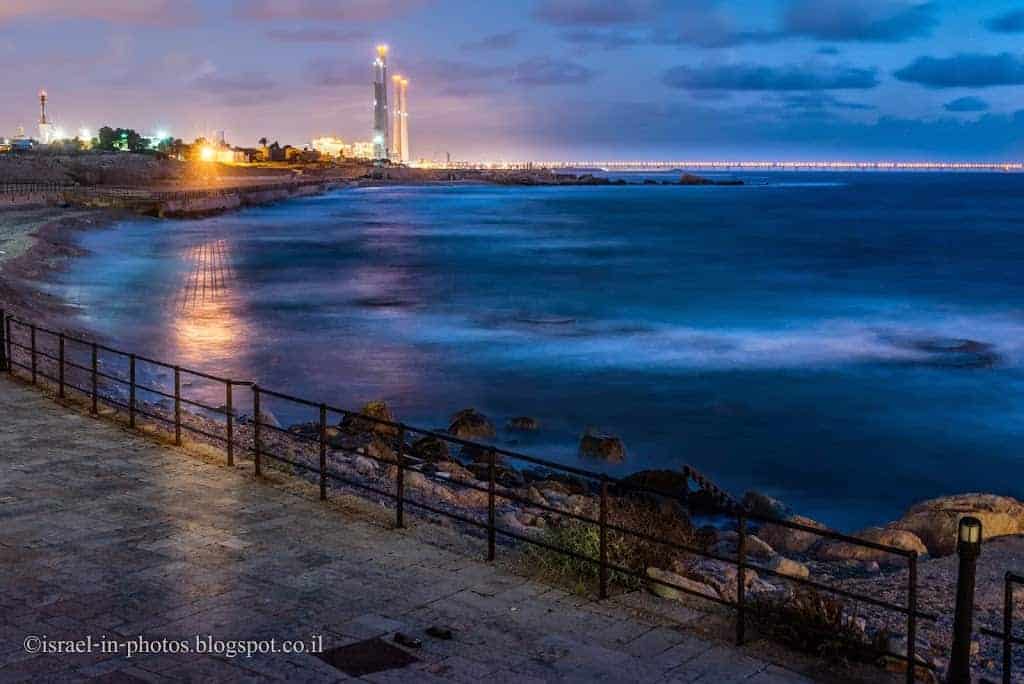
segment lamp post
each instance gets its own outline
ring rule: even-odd
[[[953,639],[948,679],[949,684],[970,684],[970,655],[972,639],[976,569],[977,559],[980,554],[982,537],[982,524],[977,518],[966,516],[959,521],[957,552],[960,559],[958,577]]]

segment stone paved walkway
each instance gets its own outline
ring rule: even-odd
[[[0,376],[0,680],[196,681],[339,680],[347,676],[309,654],[268,654],[231,658],[204,655],[141,654],[127,659],[123,650],[132,639],[193,641],[196,634],[220,639],[308,639],[321,634],[326,649],[400,631],[423,639],[416,664],[364,676],[367,681],[554,681],[803,682],[812,681],[723,643],[702,639],[675,623],[644,617],[621,602],[594,602],[520,578],[423,541],[424,531],[395,531],[254,478],[248,470],[217,465],[53,403],[41,393]],[[92,653],[28,655],[23,644],[30,634],[54,641],[93,638]],[[431,624],[456,627],[454,641],[437,640],[423,634]],[[118,642],[121,654],[101,653],[100,639]],[[680,607],[682,621],[700,616]]]

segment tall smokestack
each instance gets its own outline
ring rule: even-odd
[[[380,160],[389,158],[389,128],[387,96],[387,63],[388,45],[377,45],[377,57],[374,62],[374,117],[373,136],[374,158]]]
[[[41,90],[39,94],[41,111],[41,114],[39,124],[44,125],[48,123],[46,116],[46,110],[47,94],[45,90]]]
[[[407,89],[409,81],[403,77],[401,81],[399,109],[400,107],[401,131],[401,161],[407,163],[411,160],[411,155],[409,146],[408,117]]]
[[[401,161],[403,156],[402,137],[402,123],[403,119],[402,114],[401,88],[402,78],[399,74],[392,77],[394,100],[394,107],[392,113],[392,136],[391,140],[393,159],[397,161]]]

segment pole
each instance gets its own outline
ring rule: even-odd
[[[977,558],[980,554],[981,524],[976,518],[966,517],[960,520],[957,551],[960,559],[958,575],[953,637],[948,678],[949,684],[970,684],[971,678],[970,654],[973,631],[973,621]]]
[[[65,398],[65,338],[63,333],[59,333],[59,348],[58,352],[59,364],[58,376],[59,390],[58,396],[62,399]]]
[[[608,485],[606,476],[602,475],[600,503],[600,514],[599,518],[600,530],[600,582],[599,597],[605,600],[608,596],[608,571],[607,526],[608,492]]]
[[[32,384],[37,384],[37,359],[36,336],[36,327],[34,324],[30,326],[30,339],[31,361],[31,378]]]
[[[397,464],[396,483],[396,527],[400,529],[404,527],[404,490],[405,468],[404,456],[403,451],[405,436],[404,425],[399,430],[396,443],[396,460]]]
[[[98,349],[96,343],[92,343],[91,348],[91,412],[94,416],[98,414]]]
[[[175,435],[175,443],[178,447],[182,444],[181,439],[181,395],[180,368],[176,366],[174,368],[174,413]]]
[[[320,500],[326,500],[326,465],[327,427],[326,423],[327,419],[327,409],[325,404],[321,404],[319,418],[319,464],[320,486]]]
[[[737,574],[737,608],[736,641],[737,645],[742,645],[745,640],[745,612],[746,548],[746,516],[741,513],[738,517]]]
[[[257,385],[252,386],[253,397],[254,417],[253,421],[254,443],[254,468],[256,477],[261,476],[261,453],[260,430],[261,421],[260,420],[260,391]]]
[[[496,456],[495,452],[492,448],[489,453],[488,488],[488,561],[493,561],[495,557],[496,531],[495,520],[496,516],[495,511],[496,467]]]
[[[226,380],[226,426],[227,448],[227,463],[229,467],[234,465],[233,428],[233,384],[231,380]]]
[[[1005,576],[1003,630],[1003,644],[1002,681],[1006,684],[1010,684],[1012,676],[1013,640],[1013,620],[1014,604],[1013,589],[1014,577],[1012,573],[1008,571]]]
[[[910,684],[914,684],[916,675],[917,616],[918,603],[917,580],[917,563],[918,559],[916,551],[908,559],[908,610],[907,651],[908,662],[906,680]]]
[[[6,313],[4,309],[0,308],[0,371],[5,371],[9,369],[9,364],[8,359],[9,353],[7,349],[5,328],[7,319]]]
[[[136,357],[134,353],[129,356],[129,382],[130,386],[129,407],[129,424],[131,428],[136,428]]]
[[[6,343],[6,349],[7,367],[8,373],[13,375],[14,371],[13,354],[13,345],[11,331],[11,319],[9,316],[4,318],[4,324]]]

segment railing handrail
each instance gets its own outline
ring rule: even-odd
[[[410,433],[431,436],[490,454],[490,488],[460,482],[477,491],[489,492],[489,532],[492,537],[495,533],[543,546],[541,542],[496,526],[493,519],[496,497],[530,506],[538,505],[495,486],[494,464],[498,455],[542,466],[550,470],[592,479],[601,483],[602,511],[608,486],[612,485],[671,499],[685,498],[685,493],[663,491],[587,469],[561,464],[433,430],[423,429],[310,400],[265,388],[252,381],[235,380],[167,363],[40,326],[16,316],[5,314],[2,319],[8,350],[4,351],[9,372],[17,364],[9,351],[12,346],[31,353],[33,382],[37,375],[48,376],[36,367],[37,356],[56,360],[36,347],[36,334],[40,332],[60,338],[61,397],[65,385],[91,394],[94,413],[100,395],[97,388],[98,376],[127,385],[130,381],[98,370],[96,353],[100,350],[131,359],[131,401],[128,406],[133,424],[135,413],[150,416],[135,408],[134,390],[140,388],[174,400],[174,420],[152,416],[174,424],[176,443],[181,443],[181,429],[185,428],[218,440],[224,439],[182,423],[180,406],[183,402],[225,416],[227,421],[229,463],[232,457],[231,427],[235,417],[230,407],[230,387],[251,386],[254,397],[252,423],[254,431],[253,451],[258,475],[261,455],[313,471],[313,467],[270,452],[261,446],[260,429],[266,429],[314,442],[317,438],[305,437],[263,422],[258,397],[265,395],[320,410],[321,420],[319,441],[323,450],[325,443],[325,415],[329,413],[354,418],[396,431],[403,441],[396,449],[399,477],[404,479],[405,435]],[[691,553],[737,566],[741,580],[746,570],[755,570],[805,586],[907,615],[909,625],[907,654],[884,653],[909,663],[915,660],[915,628],[917,618],[935,620],[935,615],[919,611],[916,606],[916,552],[776,517],[762,515],[742,509],[721,509],[720,514],[735,518],[741,531],[737,559],[666,540],[610,523],[562,510],[556,512],[587,523],[600,525],[603,539],[606,530],[639,537],[685,553]],[[910,569],[908,603],[904,606],[800,577],[793,577],[746,561],[743,551],[747,521],[776,525],[832,540],[872,549],[907,559]],[[180,373],[186,373],[224,384],[228,391],[228,409],[215,408],[181,397]],[[92,349],[92,387],[88,390],[66,383],[62,375],[65,364],[88,372],[87,367],[64,360],[64,341],[87,345]],[[173,395],[139,385],[134,378],[136,360],[175,370],[175,391]],[[400,478],[398,496],[357,482],[325,468],[321,459],[321,479],[332,478],[396,500],[400,510],[403,502],[440,514],[481,525],[466,518],[402,496]],[[11,322],[31,330],[31,348],[13,340],[9,330]],[[739,610],[738,641],[742,641],[742,614],[753,606],[744,604],[741,590],[738,601],[723,599],[717,601]],[[609,563],[602,552],[602,561],[587,557],[583,558],[602,567],[602,595],[605,595],[605,569],[624,570]],[[685,588],[648,577],[644,579],[689,593]],[[1006,580],[1024,583],[1024,578],[1008,572]],[[392,464],[389,460],[366,453],[366,457],[378,462]],[[123,403],[103,397],[104,401],[124,407]],[[911,681],[915,667],[908,667]],[[554,550],[574,555],[566,549]]]

